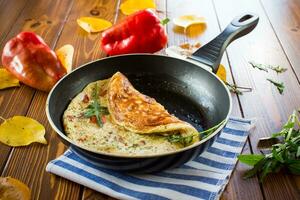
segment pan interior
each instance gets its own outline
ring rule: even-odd
[[[127,55],[107,58],[89,63],[75,70],[60,81],[50,93],[48,99],[48,105],[49,117],[56,129],[63,133],[62,117],[65,110],[72,99],[89,83],[94,81],[108,78],[118,71],[126,75],[136,89],[145,94],[156,99],[160,103],[172,114],[185,121],[187,121],[193,125],[200,131],[204,129],[209,128],[221,122],[228,116],[230,109],[230,98],[227,91],[221,81],[209,72],[202,68],[191,63],[181,60],[164,56],[154,55],[136,54],[138,55]]]
[[[141,92],[153,98],[162,105],[172,114],[184,121],[186,121],[193,125],[198,131],[202,131],[208,127],[207,120],[204,113],[204,109],[200,104],[189,97],[191,91],[189,91],[189,86],[183,82],[173,77],[165,75],[133,75],[133,74],[128,77],[131,82],[136,89]]]

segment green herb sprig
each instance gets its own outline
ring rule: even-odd
[[[225,123],[225,120],[224,120],[215,126],[204,131],[199,132],[196,134],[185,136],[183,136],[179,134],[174,134],[166,136],[167,140],[171,143],[178,143],[185,147],[186,146],[190,145],[192,142],[194,137],[199,137],[199,136],[203,139],[207,137],[213,133],[216,130],[223,124]]]
[[[256,68],[262,71],[268,72],[268,67],[262,64],[259,64],[252,61],[250,61],[249,64],[254,68]]]
[[[228,88],[230,91],[230,92],[240,95],[244,94],[242,93],[244,92],[251,92],[252,90],[252,88],[246,87],[236,86],[238,85],[227,83],[229,82],[225,82],[225,84]]]
[[[278,65],[279,66],[275,66],[263,64],[259,64],[252,61],[250,61],[249,64],[254,68],[256,68],[263,71],[268,72],[268,69],[270,69],[274,71],[278,74],[278,73],[282,73],[288,70],[287,69],[287,68],[282,67]]]
[[[281,95],[283,92],[285,87],[283,82],[277,82],[269,78],[267,80],[273,84],[273,85],[277,87],[277,89]]]
[[[93,87],[92,96],[92,102],[88,105],[84,114],[85,117],[89,118],[93,116],[97,117],[96,118],[97,123],[101,128],[103,125],[103,123],[101,118],[104,114],[105,115],[109,114],[108,109],[105,107],[103,107],[99,104],[98,99],[98,86],[96,82],[94,89]]]
[[[282,137],[284,141],[271,145],[271,153],[264,155],[257,154],[243,155],[238,156],[238,159],[242,162],[249,165],[254,167],[248,171],[244,174],[244,178],[249,178],[257,174],[259,175],[261,181],[270,173],[278,173],[281,169],[286,168],[293,174],[300,175],[300,132],[299,127],[300,125],[299,118],[296,111],[294,111],[285,124],[280,132],[272,134],[272,137],[269,139],[275,138]]]
[[[286,69],[288,68],[286,68],[279,66],[275,66],[277,67],[269,65],[268,68],[274,71],[278,74],[278,73],[282,73],[288,70]]]

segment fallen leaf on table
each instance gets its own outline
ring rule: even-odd
[[[27,185],[16,179],[9,177],[0,177],[0,199],[7,200],[27,200],[31,199],[31,192]]]
[[[152,0],[128,0],[124,2],[120,5],[120,9],[124,15],[129,15],[140,10],[143,10],[149,8],[155,9],[156,7],[155,2]]]
[[[195,15],[184,15],[173,19],[173,23],[177,26],[184,27],[182,28],[187,29],[189,26],[197,24],[203,24],[205,23],[205,19],[204,17],[200,17]]]
[[[0,71],[0,89],[4,89],[6,88],[20,86],[19,82],[20,81],[16,78],[9,72],[4,68],[1,68]]]
[[[226,82],[226,71],[225,67],[221,64],[220,64],[216,74],[222,81]]]
[[[105,30],[112,26],[112,23],[106,20],[100,18],[90,17],[82,17],[78,19],[77,18],[77,22],[80,27],[86,31],[90,33],[100,32]]]
[[[68,44],[66,45],[65,45],[60,48],[55,52],[62,65],[66,68],[67,72],[67,73],[71,72],[72,68],[72,63],[74,52],[74,47],[72,45]]]
[[[14,117],[7,119],[0,118],[5,121],[0,125],[0,142],[1,142],[9,146],[13,146],[14,147],[19,146],[23,146],[28,145],[34,142],[42,143],[43,144],[47,144],[47,142],[45,138],[44,139],[45,131],[45,127],[35,120],[28,117],[20,116],[14,116]]]

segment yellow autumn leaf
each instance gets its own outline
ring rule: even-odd
[[[219,78],[225,82],[226,82],[226,71],[225,67],[221,64],[220,63],[219,68],[216,74]]]
[[[30,200],[31,198],[31,192],[27,185],[26,185],[22,182],[16,179],[9,177],[0,177],[0,199],[7,200],[14,200],[12,199],[21,200]]]
[[[195,15],[184,15],[173,19],[173,23],[178,26],[183,27],[185,29],[192,25],[199,24],[203,24],[205,23],[205,19],[204,17],[200,17]]]
[[[71,72],[72,68],[72,64],[74,52],[74,47],[72,45],[68,44],[63,46],[57,50],[56,49],[56,54],[62,65],[66,68],[67,72],[67,73]]]
[[[77,22],[80,27],[86,31],[90,33],[100,32],[105,30],[112,26],[112,23],[106,20],[100,18],[90,17],[82,17],[78,19],[77,18]]]
[[[4,120],[4,121],[0,126],[0,142],[1,142],[9,146],[23,146],[28,145],[34,142],[38,142],[43,144],[47,144],[47,142],[45,138],[44,139],[45,131],[45,127],[35,120],[28,117],[20,116],[14,116],[14,117]]]
[[[152,0],[127,0],[120,5],[120,9],[124,15],[129,15],[140,10],[143,10],[149,8],[155,9],[156,7],[155,2]]]
[[[0,68],[0,89],[4,89],[6,88],[20,86],[19,82],[20,81],[16,78],[9,72],[4,68]]]

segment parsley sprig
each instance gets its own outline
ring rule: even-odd
[[[96,118],[97,123],[101,128],[103,125],[103,123],[101,118],[104,114],[105,115],[109,114],[108,109],[105,107],[103,107],[99,104],[98,99],[98,86],[96,82],[94,89],[93,87],[92,96],[92,102],[88,105],[84,114],[85,117],[89,118],[93,116],[97,117]]]
[[[293,174],[300,175],[300,132],[299,128],[300,124],[298,116],[296,111],[294,111],[285,124],[280,132],[272,134],[270,140],[274,138],[283,138],[283,141],[278,140],[279,142],[271,146],[271,153],[264,155],[257,154],[243,155],[238,156],[238,158],[241,162],[250,165],[254,167],[248,171],[244,174],[244,178],[248,178],[258,174],[261,182],[269,173],[278,173],[281,169],[286,168]],[[298,129],[296,128],[298,125]]]

